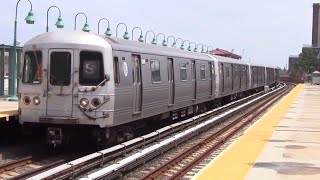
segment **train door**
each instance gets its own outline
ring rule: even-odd
[[[231,89],[233,92],[234,86],[234,77],[235,79],[234,74],[234,66],[235,65],[231,64]]]
[[[224,67],[222,63],[221,62],[220,68],[220,72],[219,72],[221,76],[221,82],[222,86],[221,87],[221,92],[224,92],[224,84],[225,86],[224,77]]]
[[[242,86],[242,67],[240,64],[238,67],[238,71],[239,75],[238,73],[239,83],[239,90],[241,90]]]
[[[196,100],[196,95],[197,91],[196,90],[197,86],[195,85],[197,85],[196,80],[196,64],[194,60],[192,60],[191,63],[191,71],[192,77],[191,75],[192,80],[191,78],[192,84],[193,94],[192,99],[195,100]]]
[[[175,94],[175,90],[174,73],[173,60],[172,58],[168,58],[168,76],[169,92],[168,105],[170,106],[174,105]]]
[[[47,115],[52,115],[57,116],[58,113],[61,116],[72,116],[73,108],[73,92],[74,86],[73,59],[73,50],[69,50],[65,49],[64,50],[56,49],[49,49],[49,63],[47,79],[47,107],[46,111]]]
[[[133,83],[134,89],[133,106],[133,113],[136,114],[141,113],[142,109],[142,84],[141,67],[141,59],[140,55],[132,55],[133,67]]]
[[[210,85],[210,94],[209,92],[210,96],[213,96],[213,91],[214,87],[213,89],[214,79],[214,67],[212,63],[210,61],[209,64],[209,77],[210,75],[209,79],[210,83],[209,81]]]

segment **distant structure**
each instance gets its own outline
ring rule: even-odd
[[[294,68],[296,64],[297,64],[299,60],[299,56],[297,55],[290,55],[289,58],[288,63],[289,61],[288,66],[288,74],[293,74],[295,69],[296,68]]]
[[[243,58],[239,55],[233,53],[226,50],[221,49],[217,48],[214,50],[208,52],[216,55],[232,58],[235,59],[239,59]]]
[[[319,20],[320,20],[319,18],[320,14],[319,15],[320,11],[320,4],[318,3],[314,3],[313,6],[313,15],[312,32],[312,47],[318,47],[320,46],[319,42],[320,44],[320,38],[319,40],[320,36],[318,35],[320,35],[319,22],[320,24]]]

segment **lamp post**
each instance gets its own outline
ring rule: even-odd
[[[143,41],[142,29],[139,27],[134,27],[132,30],[132,41],[133,39],[133,35],[134,37],[133,33],[135,29],[139,29],[140,31],[140,36],[138,40],[139,42],[143,42],[144,40]]]
[[[48,22],[49,14],[49,10],[52,8],[57,8],[59,12],[59,16],[55,25],[56,25],[57,28],[63,28],[64,26],[63,19],[62,21],[61,14],[61,9],[60,11],[59,7],[55,6],[50,6],[47,11],[47,15],[46,28],[46,32],[50,31],[49,30]]]
[[[76,22],[77,18],[77,16],[81,14],[85,16],[86,20],[86,21],[83,28],[82,27],[82,31],[86,32],[90,32],[90,28],[87,22],[87,17],[85,13],[81,12],[77,14],[76,13],[75,20],[75,24],[74,29],[76,32],[76,26],[77,28],[76,24],[77,20]]]
[[[190,46],[190,41],[188,40],[184,40],[180,48],[180,49],[184,50],[184,43],[187,41],[189,44]]]
[[[150,32],[154,33],[153,34],[153,39],[151,43],[155,45],[157,44],[155,36],[155,33],[151,30],[150,30],[146,32],[145,37],[145,43],[147,43],[147,34]]]
[[[200,42],[199,44],[197,44],[195,49],[194,50],[196,53],[198,50],[198,46],[201,45],[202,49],[201,48],[201,52],[203,52],[203,46]]]
[[[183,41],[184,43],[183,39],[179,38],[176,39],[174,44],[176,45],[178,40],[181,40],[181,46],[183,46]],[[180,48],[181,50],[181,47]]]
[[[162,33],[158,33],[156,37],[156,41],[158,41],[158,35],[163,35],[163,40],[162,44],[163,46],[167,46],[166,39],[165,35]]]
[[[108,19],[104,18],[101,18],[98,22],[98,35],[99,33],[100,27],[100,23],[102,20],[106,20],[108,23],[108,25],[107,29],[104,34],[107,36],[111,36],[112,34],[110,27],[110,23]]]
[[[174,36],[168,36],[167,39],[168,44],[169,42],[169,38],[172,37],[173,39],[173,43],[171,47],[175,48],[176,44],[175,40],[176,42],[176,40]]]
[[[208,46],[204,45],[202,45],[202,51],[200,52],[205,53],[208,51]],[[204,47],[207,47],[207,51],[204,51]]]
[[[10,85],[9,83],[10,87],[9,89],[13,90],[12,91],[11,97],[8,99],[12,101],[17,101],[17,95],[16,97],[17,91],[16,87],[17,75],[17,61],[16,57],[17,51],[17,39],[17,20],[18,4],[19,4],[21,0],[19,0],[16,5],[15,13],[14,30],[14,34],[13,49],[13,53],[11,71],[12,82]],[[27,1],[30,3],[30,10],[26,18],[25,19],[27,24],[34,24],[35,21],[32,10],[32,4],[30,0]]]
[[[208,46],[207,51],[208,53],[209,49],[210,48],[211,48],[213,52],[213,47],[212,46]],[[212,54],[213,54],[213,53],[212,52]]]
[[[188,51],[191,51],[191,44],[194,44],[195,47],[194,52],[197,52],[195,51],[196,47],[196,43],[194,42],[192,42],[189,44]]]
[[[124,25],[126,28],[125,34],[123,36],[124,39],[128,40],[129,38],[129,36],[127,30],[127,25],[124,23],[118,23],[117,27],[116,28],[116,37],[118,37],[118,29],[119,25]]]

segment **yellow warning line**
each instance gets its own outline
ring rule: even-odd
[[[222,153],[213,161],[211,162],[203,169],[194,176],[193,179],[218,179],[229,180],[244,179],[245,176],[254,164],[257,158],[265,146],[272,135],[275,129],[281,121],[285,116],[292,103],[294,102],[304,86],[303,84],[299,84],[288,94],[273,107],[264,115],[252,126],[246,130],[242,136],[236,141],[234,142]]]

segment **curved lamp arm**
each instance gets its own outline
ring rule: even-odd
[[[54,6],[50,6],[47,11],[47,15],[46,28],[46,32],[50,31],[49,30],[48,22],[49,14],[49,10],[52,8],[57,8],[59,12],[59,15],[58,20],[56,24],[56,25],[58,28],[62,28],[64,27],[61,16],[61,9],[60,11],[59,7],[52,5]]]
[[[116,37],[118,37],[118,29],[119,25],[124,25],[126,28],[125,34],[123,36],[124,39],[129,39],[128,33],[127,30],[127,25],[124,23],[118,23],[118,24],[116,28]]]
[[[208,46],[207,45],[203,45],[202,48],[202,53],[204,53],[208,52],[208,48]],[[206,51],[204,51],[204,47],[206,47],[207,49]]]
[[[139,29],[140,31],[140,36],[138,40],[139,42],[143,42],[143,40],[142,29],[139,27],[134,27],[132,30],[132,41],[134,37],[134,33],[133,35],[135,29]]]
[[[182,43],[181,47],[179,48],[183,50],[184,50],[184,43],[187,41],[189,44],[190,46],[190,41],[188,40],[184,40]]]
[[[158,41],[158,37],[159,35],[163,35],[163,40],[162,44],[163,46],[167,46],[166,39],[165,35],[162,33],[158,33],[156,37],[156,41]]]
[[[154,31],[150,30],[146,32],[145,37],[145,43],[147,43],[147,36],[149,32],[152,32],[153,34],[153,39],[152,44],[156,44],[155,34]]]
[[[173,42],[172,47],[175,47],[176,43],[175,41],[176,41],[175,37],[173,36],[168,36],[167,39],[167,43],[169,43],[169,38],[172,37],[173,38]]]
[[[108,24],[107,31],[104,33],[108,36],[111,36],[112,32],[111,34],[110,24],[109,20],[105,18],[101,18],[98,22],[98,33],[99,35],[100,27],[100,23],[102,20],[106,20]]]
[[[90,31],[89,27],[87,23],[87,17],[85,13],[81,12],[79,13],[77,13],[75,17],[75,24],[74,29],[76,32],[76,27],[77,27],[76,25],[77,21],[77,16],[81,14],[85,16],[86,20],[83,30],[84,31],[89,32]]]
[[[210,47],[213,52],[213,47],[212,46],[208,46],[207,49],[207,53],[209,50]]]
[[[192,43],[189,43],[188,51],[191,51],[191,44],[194,44],[196,50],[196,43],[194,42],[190,42]]]

